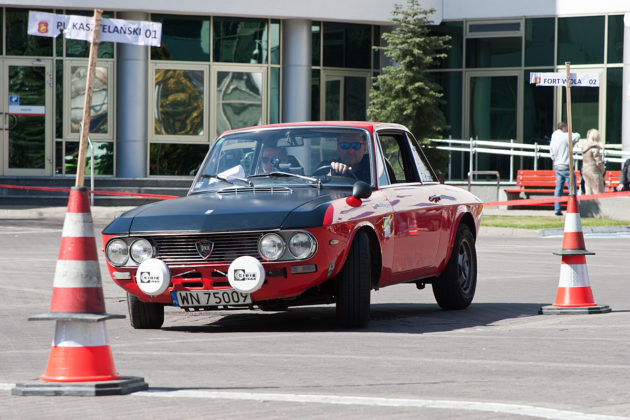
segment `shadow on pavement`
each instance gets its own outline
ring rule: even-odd
[[[348,329],[337,327],[334,306],[325,306],[292,308],[284,312],[241,312],[232,314],[223,312],[223,316],[217,317],[216,313],[210,312],[182,313],[167,313],[167,325],[162,330],[195,333],[268,332],[372,332],[418,334],[434,332],[442,332],[488,325],[501,320],[537,315],[539,308],[544,304],[536,303],[474,303],[466,310],[446,311],[433,304],[371,304],[371,319],[367,327],[359,329]]]

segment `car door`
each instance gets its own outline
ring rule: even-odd
[[[379,180],[381,188],[394,210],[393,232],[395,253],[392,266],[393,282],[408,280],[429,275],[437,264],[435,260],[441,237],[442,209],[439,203],[440,199],[430,182],[422,182],[424,168],[418,168],[417,161],[419,157],[406,132],[393,130],[378,133],[382,156],[387,175]]]

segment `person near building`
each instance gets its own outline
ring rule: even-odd
[[[620,175],[620,180],[616,188],[618,192],[619,191],[630,191],[630,159],[627,159],[623,165]]]
[[[581,174],[585,184],[585,194],[596,194],[603,193],[605,190],[603,178],[605,169],[604,166],[601,141],[601,137],[597,129],[590,129],[587,133],[586,141],[582,145],[582,150],[583,162]]]
[[[568,133],[568,127],[566,123],[562,121],[558,123],[557,128],[552,134],[550,144],[550,152],[556,177],[556,184],[554,193],[554,197],[558,197],[562,196],[564,186],[567,185],[570,177],[569,166]],[[554,202],[554,211],[555,215],[562,215],[560,202]],[[572,138],[573,144],[577,143],[581,136],[577,133],[573,133]]]

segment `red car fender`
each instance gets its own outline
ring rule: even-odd
[[[437,258],[441,257],[441,261],[438,267],[438,275],[444,270],[452,254],[458,228],[465,214],[469,214],[472,218],[475,225],[473,229],[473,235],[476,237],[478,231],[480,220],[480,210],[478,215],[471,214],[471,210],[467,206],[462,204],[462,205],[448,207],[444,209],[443,218],[443,229],[447,230],[448,236],[444,235],[441,237],[448,240],[446,247],[439,247],[446,252],[444,252]],[[448,230],[448,226],[452,226],[452,228]]]

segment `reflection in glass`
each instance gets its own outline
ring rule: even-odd
[[[28,22],[28,9],[22,9],[6,8],[6,55],[29,56],[52,56],[53,50],[53,38],[36,36],[31,36],[27,34]],[[37,10],[52,13],[52,10]]]
[[[154,14],[150,17],[153,21],[162,23],[162,38],[160,47],[151,47],[151,60],[166,60],[199,61],[208,62],[210,57],[209,52],[209,43],[210,35],[209,31],[210,23],[209,18],[197,16],[188,16],[160,15]]]
[[[61,150],[61,142],[57,142],[56,149],[57,153],[56,158],[56,167],[55,172],[58,174],[76,174],[78,165],[79,142],[74,141],[65,142],[65,155]],[[113,164],[114,156],[113,152],[114,144],[111,142],[92,142],[94,149],[94,175],[113,175]],[[91,152],[88,145],[87,153],[87,157],[85,174],[90,176],[92,163],[91,156]],[[62,164],[60,156],[63,156],[63,162]]]
[[[276,67],[272,67],[270,70],[270,82],[269,105],[269,123],[280,123],[280,68]]]
[[[221,133],[226,130],[245,127],[254,125],[258,125],[262,123],[262,73],[258,72],[233,72],[219,71],[217,74],[217,101],[216,118],[217,132]]]
[[[280,21],[276,20],[271,20],[271,29],[269,38],[270,48],[270,64],[280,64]]]
[[[95,70],[90,118],[90,133],[108,134],[108,71],[106,67],[100,67],[96,66]],[[85,91],[87,75],[87,66],[71,66],[71,99],[71,133],[79,133],[82,120],[84,104],[85,104]]]
[[[213,41],[214,51],[213,55],[214,61],[221,62],[248,63],[267,63],[268,23],[267,19],[239,19],[214,17],[213,29],[214,37]]]
[[[312,52],[311,54],[312,66],[319,66],[321,63],[320,55],[321,53],[321,22],[313,22],[311,31],[312,33]]]
[[[175,144],[153,143],[150,146],[150,171],[149,175],[170,175],[191,176],[195,174],[209,149],[208,144]]]
[[[200,70],[185,70],[155,69],[155,82],[154,133],[166,135],[190,135],[199,136],[203,135],[204,91],[204,73]]]
[[[431,27],[432,32],[436,35],[440,36],[444,35],[448,35],[452,38],[447,42],[451,47],[446,50],[447,58],[443,60],[441,60],[432,67],[439,68],[461,68],[463,61],[463,22],[459,21],[457,22],[443,22],[439,25]]]
[[[558,18],[558,41],[557,45],[558,55],[558,65],[564,65],[565,61],[569,61],[573,64],[595,64],[604,62],[604,38],[605,34],[604,25],[605,16],[588,16],[584,17]]]
[[[9,66],[9,92],[12,102],[9,108],[9,114],[7,118],[9,135],[9,153],[8,164],[9,168],[45,169],[45,95],[46,83],[44,67],[17,66]]]

